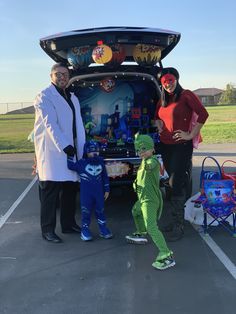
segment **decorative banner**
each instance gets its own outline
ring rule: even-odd
[[[111,46],[112,52],[112,58],[107,64],[107,65],[112,66],[117,66],[121,64],[125,59],[126,58],[126,54],[125,50],[123,46],[119,44],[114,44],[116,45]]]
[[[119,162],[113,161],[115,162],[110,162],[106,163],[106,169],[109,177],[113,178],[113,179],[117,177],[121,177],[127,175],[130,169],[130,168],[128,163]]]
[[[80,68],[87,67],[92,61],[92,49],[88,46],[83,46],[79,47],[76,47],[72,48],[68,51],[67,58],[69,63],[75,68]]]
[[[102,44],[102,45],[97,46],[93,49],[92,56],[93,59],[95,63],[100,64],[104,64],[108,62],[112,59],[112,51],[110,47],[106,45]]]
[[[150,66],[154,65],[161,60],[161,48],[157,46],[151,45],[139,44],[137,45],[136,45],[133,51],[133,57],[134,59],[139,65],[144,66]]]
[[[102,90],[108,93],[112,91],[113,91],[113,90],[115,86],[115,80],[111,77],[109,77],[104,79],[100,82],[100,86]]]

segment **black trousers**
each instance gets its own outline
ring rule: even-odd
[[[163,162],[166,170],[169,176],[169,183],[172,188],[172,197],[181,197],[183,193],[183,187],[185,183],[186,179],[186,172],[191,168],[192,160],[193,149],[192,140],[184,143],[178,144],[168,144],[160,143],[158,147],[158,151],[162,156]]]
[[[78,183],[70,181],[61,182],[51,181],[39,181],[39,197],[41,205],[41,211],[40,220],[42,233],[49,232],[54,232],[56,225],[56,213],[58,206],[60,209],[60,223],[62,229],[67,229],[76,224],[75,216],[76,210],[76,197],[78,189]]]

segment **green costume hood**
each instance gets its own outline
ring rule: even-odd
[[[136,152],[137,151],[141,151],[139,150],[146,151],[154,148],[154,143],[152,138],[148,135],[141,135],[138,133],[136,134],[135,135],[135,141],[134,143]]]

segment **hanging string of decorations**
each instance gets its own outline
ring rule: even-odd
[[[95,62],[96,64],[105,65],[113,67],[119,66],[126,58],[126,52],[124,47],[120,44],[115,44],[110,46],[98,42],[97,46],[93,48],[87,45],[88,46],[75,47],[68,49],[67,54],[67,59],[70,65],[76,70],[82,68],[88,67],[91,63]],[[161,60],[161,52],[163,48],[155,45],[137,44],[134,48],[132,53],[134,61],[135,61],[141,66],[153,66]]]
[[[117,85],[117,83],[120,83],[123,79],[125,82],[130,81],[135,81],[140,80],[144,81],[147,80],[154,81],[154,79],[150,74],[150,77],[147,76],[142,74],[141,73],[130,76],[130,73],[120,72],[118,74],[118,72],[106,77],[100,77],[102,78],[97,77],[96,79],[91,80],[91,78],[87,79],[76,79],[72,84],[73,87],[91,88],[100,88],[103,92],[110,93],[114,90]]]
[[[75,81],[73,84],[73,86],[80,85],[78,86],[90,88],[98,87],[103,91],[107,93],[109,93],[113,91],[115,87],[116,83],[116,79],[112,77],[105,77],[105,78],[97,80],[91,81],[92,80],[87,81],[85,80]]]

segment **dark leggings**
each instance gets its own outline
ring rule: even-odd
[[[186,172],[191,168],[193,149],[192,140],[184,143],[178,144],[168,144],[160,143],[158,148],[158,152],[162,155],[163,162],[166,170],[169,176],[169,183],[172,189],[172,196],[182,196],[183,192],[183,187],[185,183],[186,179]]]

